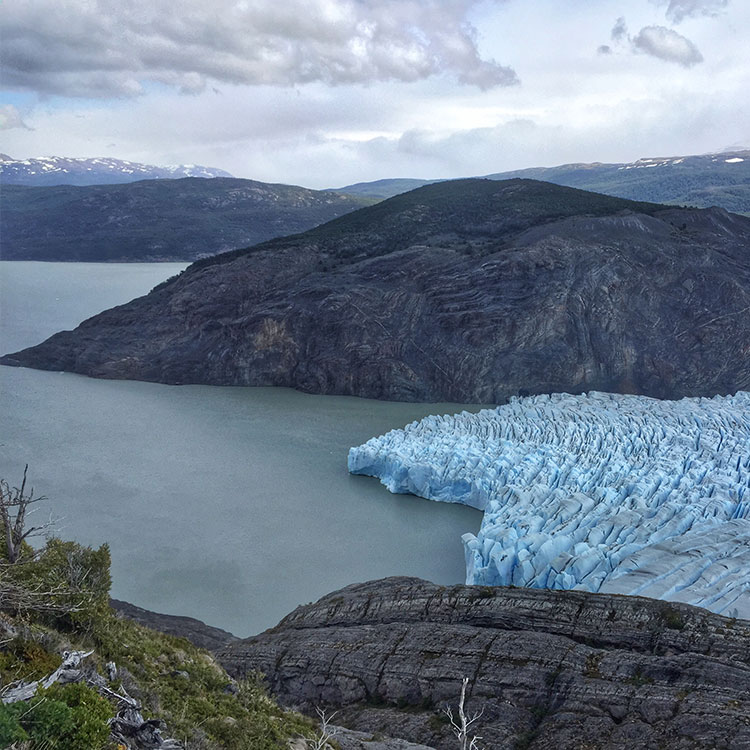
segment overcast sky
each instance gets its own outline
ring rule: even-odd
[[[642,157],[694,154],[750,145],[750,0],[210,0],[2,0],[0,7],[1,46],[0,151],[19,159],[37,156],[109,156],[156,164],[194,163],[223,168],[237,176],[316,187],[331,187],[388,177],[456,177],[572,162],[629,161]]]

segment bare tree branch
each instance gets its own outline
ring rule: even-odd
[[[335,712],[328,714],[326,710],[317,707],[316,712],[320,720],[320,730],[318,736],[311,740],[304,742],[309,750],[330,750],[331,747],[330,742],[334,739],[335,729],[331,727],[331,722],[337,713]]]
[[[458,715],[454,717],[452,709],[448,706],[444,709],[444,713],[450,721],[451,727],[459,742],[459,750],[481,750],[478,743],[482,736],[476,735],[470,736],[470,732],[472,725],[476,723],[484,713],[484,708],[468,717],[465,711],[465,707],[466,689],[470,678],[463,677],[461,691],[458,709]]]
[[[25,465],[21,486],[11,488],[7,480],[0,480],[0,520],[3,526],[6,558],[10,564],[15,564],[20,557],[23,542],[31,536],[40,534],[50,526],[51,522],[40,526],[25,528],[27,512],[29,505],[47,499],[43,496],[35,497],[33,488],[26,492],[28,464]]]

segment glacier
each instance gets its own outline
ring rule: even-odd
[[[391,492],[412,494],[433,500],[466,504],[484,511],[479,533],[463,535],[467,583],[583,590],[645,596],[693,604],[730,616],[750,619],[750,393],[669,401],[636,396],[592,392],[581,395],[556,394],[517,398],[502,406],[473,413],[428,417],[370,440],[348,452],[349,472],[377,477]]]

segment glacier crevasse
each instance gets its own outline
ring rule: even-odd
[[[391,492],[413,494],[435,500],[467,504],[485,512],[479,533],[463,535],[468,583],[585,590],[640,595],[695,604],[725,615],[750,618],[750,393],[675,401],[594,392],[577,396],[562,394],[514,399],[496,409],[428,417],[349,450],[349,472],[378,477]]]

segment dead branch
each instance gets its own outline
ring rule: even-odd
[[[470,678],[463,677],[461,691],[458,709],[458,714],[455,718],[452,710],[449,705],[444,709],[444,713],[450,721],[451,727],[459,742],[459,750],[480,750],[478,742],[482,738],[478,735],[470,736],[471,727],[480,719],[484,712],[484,708],[468,717],[465,711],[465,705],[466,689]]]
[[[25,528],[27,511],[31,504],[47,499],[43,496],[35,497],[33,488],[26,492],[28,464],[25,465],[21,487],[11,487],[5,479],[0,480],[0,522],[2,522],[5,540],[5,550],[7,559],[10,564],[15,564],[20,557],[23,542],[29,537],[41,534],[51,526],[51,522],[40,526],[32,526]]]
[[[330,750],[331,747],[330,742],[334,739],[335,729],[331,726],[331,722],[337,713],[335,712],[328,714],[326,710],[318,707],[316,712],[320,720],[320,729],[318,735],[313,739],[305,742],[308,750]]]

